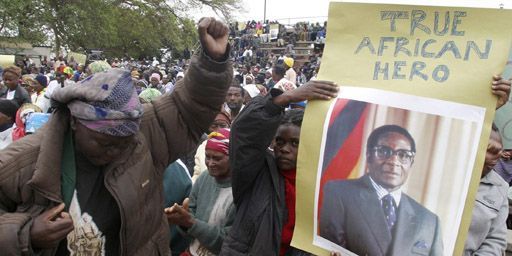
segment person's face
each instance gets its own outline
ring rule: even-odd
[[[166,84],[171,80],[169,78],[163,78],[162,82],[164,83],[162,84]]]
[[[66,75],[64,73],[58,72],[56,76],[56,80],[60,83],[64,83],[66,79]]]
[[[394,132],[384,133],[378,140],[376,147],[377,149],[367,153],[367,157],[368,171],[371,178],[377,183],[385,188],[389,191],[393,191],[401,187],[406,182],[413,160],[414,155],[411,151],[411,143],[404,135]],[[412,157],[406,157],[412,155]]]
[[[156,87],[159,83],[158,79],[156,78],[152,78],[151,77],[150,82],[153,87]]]
[[[230,127],[229,123],[225,120],[221,119],[216,119],[209,127],[209,129],[208,129],[210,133],[216,131],[217,131],[222,128],[228,128]]]
[[[492,170],[497,163],[499,158],[500,158],[503,148],[502,144],[501,137],[498,132],[494,131],[491,131],[491,133],[487,148],[484,166],[482,172],[482,177],[484,176]]]
[[[217,151],[209,149],[205,149],[205,163],[207,167],[209,174],[213,177],[220,180],[229,177],[231,174],[229,162],[229,156]]]
[[[11,72],[4,72],[2,77],[3,79],[4,85],[8,87],[10,90],[14,90],[17,86],[19,78],[19,77]]]
[[[134,136],[119,137],[103,134],[90,129],[81,124],[78,120],[74,120],[71,125],[71,127],[74,131],[75,146],[76,150],[80,152],[95,166],[103,166],[116,160],[128,149],[130,144],[132,144],[134,140]]]
[[[39,82],[35,81],[36,82],[31,83],[29,87],[31,91],[38,93],[42,91],[44,88]]]
[[[29,82],[23,82],[22,80],[21,86],[30,94],[34,92],[35,91],[31,88],[31,84],[33,83]]]
[[[285,125],[281,125],[278,129],[273,143],[274,153],[277,165],[280,170],[291,170],[296,168],[297,161],[297,157],[300,135],[300,127],[290,124]]]
[[[229,108],[232,109],[238,109],[242,106],[244,99],[241,92],[242,89],[237,87],[230,87],[228,90],[228,92],[226,98],[226,102]]]

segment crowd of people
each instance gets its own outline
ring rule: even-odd
[[[305,105],[310,101],[337,98],[338,84],[315,79],[320,63],[319,53],[304,66],[298,66],[291,52],[276,55],[271,53],[261,58],[252,58],[259,53],[244,54],[250,49],[258,51],[258,46],[251,43],[268,30],[272,22],[248,22],[241,32],[236,24],[229,26],[213,18],[203,18],[197,26],[201,47],[188,59],[180,61],[175,65],[161,65],[156,58],[151,62],[117,59],[97,61],[84,65],[72,59],[43,60],[38,67],[26,59],[2,70],[2,84],[0,94],[0,246],[4,255],[250,255],[311,255],[290,245],[295,227],[296,177],[298,149]],[[506,249],[506,219],[508,215],[507,191],[510,181],[510,151],[503,151],[499,130],[493,127],[464,255],[501,255]],[[325,26],[298,24],[295,33],[299,40],[325,39]],[[497,109],[506,103],[510,95],[510,82],[496,75],[489,90],[498,97]],[[350,243],[343,241],[340,245],[362,253],[372,246],[364,244],[349,248]],[[426,255],[438,255],[443,247],[425,245]],[[384,162],[398,158],[397,149],[391,149],[391,153],[381,157]],[[498,207],[492,207],[477,198],[492,198]],[[367,253],[371,255],[387,255],[376,250]]]

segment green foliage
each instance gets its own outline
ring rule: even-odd
[[[65,47],[73,51],[84,52],[91,49],[99,49],[104,50],[107,56],[117,56],[146,57],[159,55],[161,48],[172,49],[173,53],[182,51],[186,48],[192,49],[197,40],[197,35],[194,21],[186,16],[186,11],[199,5],[207,5],[219,12],[228,15],[231,10],[236,7],[240,0],[203,0],[173,1],[173,7],[168,0],[89,0],[85,1],[77,0],[0,0],[0,36],[10,36],[9,40],[19,40],[36,44],[40,44],[50,41],[56,50]]]
[[[44,30],[41,29],[42,25],[37,18],[40,7],[37,1],[9,0],[0,0],[0,37],[2,37],[2,41],[11,43],[28,42],[35,44],[42,44],[46,38]]]

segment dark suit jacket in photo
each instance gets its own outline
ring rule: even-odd
[[[393,229],[393,234],[388,230],[384,214],[376,192],[372,185],[369,177],[366,175],[358,179],[330,181],[326,183],[323,192],[323,203],[321,207],[319,226],[320,236],[359,255],[369,255],[373,256],[384,255],[396,256],[411,255],[443,255],[443,250],[440,222],[437,216],[408,196],[403,193],[397,211],[397,221]]]

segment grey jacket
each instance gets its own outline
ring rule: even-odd
[[[375,190],[371,184],[369,175],[357,179],[343,180],[333,180],[326,183],[324,189],[324,196],[321,208],[319,228],[320,236],[333,242],[359,255],[385,256],[422,255],[440,256],[443,252],[441,229],[439,219],[436,215],[410,197],[403,193],[397,211],[397,219],[393,233],[387,228],[385,216]]]
[[[477,194],[468,235],[465,244],[464,255],[503,255],[507,246],[507,231],[506,222],[509,212],[508,200],[507,196],[509,185],[493,170],[481,179]]]

